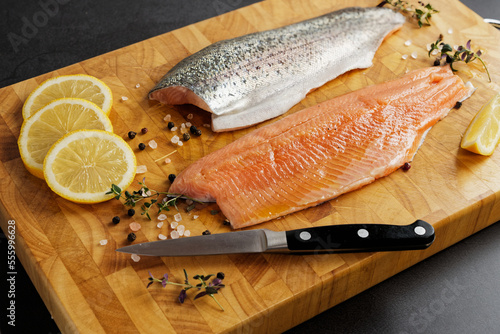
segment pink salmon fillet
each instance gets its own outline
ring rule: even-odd
[[[372,86],[332,99],[290,115],[274,123],[260,128],[195,162],[180,173],[170,187],[169,192],[185,195],[201,201],[215,201],[235,229],[246,227],[317,205],[347,192],[355,190],[393,172],[407,162],[411,161],[429,129],[452,109],[458,101],[463,100],[472,94],[473,88],[466,86],[460,78],[453,74],[449,66],[424,68],[410,72],[399,79]]]

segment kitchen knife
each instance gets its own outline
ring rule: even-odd
[[[248,230],[157,241],[141,243],[120,248],[115,251],[126,253],[151,256],[185,256],[241,253],[282,252],[307,252],[311,253],[364,252],[424,249],[431,245],[435,237],[433,227],[424,221],[418,220],[412,224],[403,226],[397,225],[373,224],[356,224],[323,226],[278,232],[265,229]]]

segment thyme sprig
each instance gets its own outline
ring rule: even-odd
[[[189,278],[187,273],[184,268],[184,272],[185,278],[184,283],[179,283],[173,282],[168,280],[168,274],[164,274],[163,278],[155,278],[150,271],[149,273],[150,277],[148,278],[149,282],[146,288],[149,288],[153,283],[157,282],[161,284],[164,288],[168,285],[173,285],[183,287],[178,297],[178,301],[183,304],[187,295],[187,291],[191,289],[204,290],[197,294],[194,298],[195,300],[204,296],[209,296],[215,301],[222,311],[224,311],[223,307],[218,301],[214,295],[218,293],[219,290],[226,286],[221,282],[224,278],[224,273],[218,273],[209,283],[209,281],[214,275],[212,274],[204,276],[202,275],[196,275],[192,278],[201,282],[195,285],[194,285],[189,282]]]
[[[436,66],[441,64],[441,60],[444,58],[446,63],[450,64],[450,66],[453,71],[458,71],[453,68],[453,63],[462,61],[465,63],[469,63],[477,59],[481,62],[488,76],[489,81],[491,82],[491,78],[488,70],[484,62],[481,57],[483,50],[472,51],[471,46],[471,39],[467,42],[465,47],[461,45],[456,48],[455,52],[453,52],[453,48],[448,44],[443,42],[443,35],[439,35],[438,39],[434,43],[430,44],[428,55],[430,57],[435,49],[437,50],[438,55],[434,63]]]
[[[151,221],[149,210],[155,203],[158,208],[158,214],[164,211],[170,211],[170,207],[174,207],[178,212],[177,202],[180,197],[193,200],[195,202],[200,202],[182,195],[169,193],[170,192],[162,192],[151,189],[145,184],[145,178],[143,178],[142,182],[137,182],[141,185],[140,189],[131,193],[128,191],[124,191],[118,186],[112,183],[110,190],[105,194],[114,194],[116,200],[124,199],[124,206],[135,207],[139,202],[144,201],[141,207],[141,215],[145,215]],[[158,200],[160,196],[165,196],[162,200]]]
[[[432,7],[431,3],[425,4],[421,1],[418,1],[419,5],[421,5],[421,8],[418,8],[406,1],[400,0],[385,0],[376,7],[381,7],[387,4],[391,5],[397,10],[406,13],[410,14],[412,17],[416,19],[420,28],[424,25],[431,25],[429,20],[433,14],[439,13],[439,11]]]

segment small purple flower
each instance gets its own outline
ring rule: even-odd
[[[214,278],[210,284],[209,282],[209,286],[218,286],[221,282],[222,284],[222,280],[218,278]]]
[[[184,289],[182,289],[178,297],[178,299],[180,303],[184,303],[185,299],[187,295],[186,290]]]
[[[482,55],[482,50],[478,50],[476,53],[476,56],[479,57]]]
[[[165,288],[167,284],[168,278],[168,274],[164,274],[164,278],[162,279],[162,283],[161,281],[163,287]]]
[[[471,40],[469,40],[466,44],[466,48],[470,50],[471,48]]]

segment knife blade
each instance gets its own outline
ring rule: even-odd
[[[409,225],[363,224],[332,225],[306,228],[280,232],[263,229],[241,231],[173,239],[141,243],[120,248],[115,251],[126,253],[150,256],[188,256],[245,253],[280,252],[320,253],[389,251],[425,249],[431,245],[435,238],[434,227],[421,219]]]

